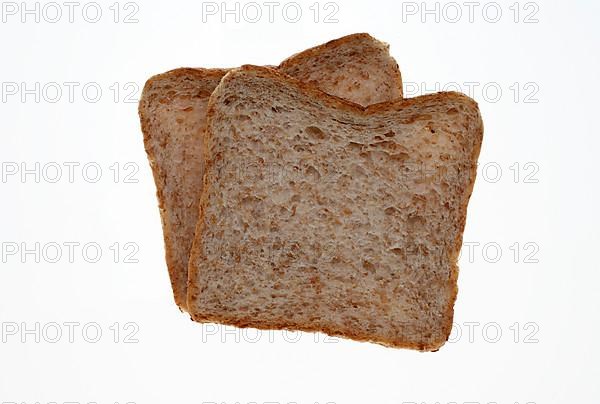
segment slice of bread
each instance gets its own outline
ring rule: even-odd
[[[182,68],[152,77],[146,82],[139,105],[139,111],[145,147],[155,180],[164,235],[166,258],[176,303],[185,311],[186,300],[188,259],[198,215],[198,201],[202,191],[203,160],[202,149],[206,109],[209,96],[229,69],[200,69]],[[324,44],[295,55],[284,61],[278,68],[284,72],[334,95],[345,98],[362,105],[402,98],[402,84],[399,69],[394,59],[389,56],[388,45],[373,38],[367,34],[354,34]]]
[[[435,351],[446,341],[451,330],[458,275],[457,260],[462,241],[467,205],[474,183],[483,130],[482,122],[476,101],[454,91],[362,107],[331,96],[272,69],[246,65],[227,74],[210,97],[208,120],[204,149],[205,171],[199,218],[189,268],[188,310],[196,322],[216,322],[244,327],[314,331],[392,346]]]

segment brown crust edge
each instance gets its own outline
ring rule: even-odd
[[[166,262],[175,302],[181,310],[187,310],[187,292],[183,295],[179,292],[180,286],[176,283],[179,278],[172,249],[173,244],[171,240],[172,235],[170,231],[171,227],[168,221],[168,215],[166,214],[165,199],[163,195],[166,174],[161,169],[160,165],[156,163],[152,142],[153,136],[150,123],[150,117],[153,104],[149,98],[155,88],[162,80],[175,79],[187,76],[195,79],[204,80],[211,78],[220,77],[224,76],[230,69],[179,68],[153,76],[146,81],[140,99],[138,106],[138,112],[143,138],[144,146],[153,175],[159,207],[165,252],[165,258]]]
[[[312,58],[318,53],[325,49],[334,49],[343,45],[354,42],[360,42],[364,41],[372,45],[374,43],[379,44],[387,50],[389,56],[389,44],[379,40],[366,33],[355,33],[332,40],[325,43],[305,50],[292,55],[279,64],[278,69],[284,69],[290,65],[296,63],[300,60],[304,60]],[[397,62],[390,56],[395,61],[397,75],[394,75],[394,87],[399,88],[400,98],[403,98],[403,88],[401,72]]]
[[[233,69],[223,77],[219,85],[210,97],[207,112],[207,128],[204,144],[205,174],[215,162],[208,153],[208,140],[213,136],[210,123],[214,115],[214,95],[220,88],[240,74],[255,74],[261,77],[272,78],[280,81],[282,85],[295,87],[307,95],[320,98],[323,102],[333,107],[364,115],[369,115],[384,111],[400,109],[408,105],[417,105],[425,103],[429,98],[443,98],[461,100],[471,105],[478,113],[480,128],[477,132],[475,141],[476,145],[471,156],[475,164],[480,152],[483,134],[483,125],[477,102],[463,94],[455,92],[443,92],[411,98],[379,103],[367,107],[363,107],[341,98],[333,96],[273,69],[254,65],[245,65],[239,68]],[[473,178],[466,191],[466,196],[460,210],[462,230],[457,237],[456,244],[448,256],[453,263],[451,280],[454,286],[453,296],[450,300],[447,310],[447,320],[444,325],[445,339],[427,344],[420,344],[404,341],[374,340],[372,335],[367,335],[363,333],[343,333],[329,327],[309,327],[289,322],[268,323],[256,322],[250,324],[236,319],[203,315],[195,312],[192,302],[199,292],[198,287],[195,283],[188,282],[188,310],[193,320],[200,323],[215,322],[242,328],[248,328],[286,330],[295,330],[309,332],[322,332],[329,335],[352,339],[357,341],[372,342],[389,347],[414,349],[421,351],[437,351],[445,344],[451,332],[453,319],[454,305],[458,291],[458,269],[457,260],[466,222],[466,213],[468,204],[475,182],[476,164],[472,166]],[[201,237],[204,225],[204,208],[212,184],[207,182],[206,174],[203,179],[204,190],[199,206],[199,217],[196,227],[196,234],[190,256],[188,271],[188,279],[197,278],[199,267],[195,264],[199,257],[199,252],[203,241]]]

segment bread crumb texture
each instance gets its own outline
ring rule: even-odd
[[[209,96],[229,69],[180,68],[150,78],[144,88],[139,107],[145,147],[154,175],[162,220],[167,264],[176,302],[182,310],[186,310],[188,261],[198,215],[198,205],[202,190],[202,178],[204,170],[202,147],[206,122],[206,112]],[[352,34],[304,51],[285,60],[279,67],[281,71],[313,85],[329,93],[363,105],[402,97],[402,83],[399,69],[395,61],[389,54],[387,45],[366,34]]]
[[[379,104],[364,108],[327,95],[271,69],[249,66],[229,72],[211,96],[203,154],[206,164],[198,225],[189,270],[188,309],[196,321],[225,323],[245,327],[314,331],[392,346],[436,351],[447,339],[450,332],[457,289],[457,259],[462,241],[467,205],[473,186],[483,127],[476,102],[459,93],[442,93]]]

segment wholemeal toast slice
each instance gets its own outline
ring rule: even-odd
[[[228,73],[210,97],[204,148],[205,174],[199,217],[189,268],[188,310],[195,321],[224,323],[241,327],[314,331],[392,346],[435,351],[446,341],[451,330],[454,303],[457,292],[457,260],[465,224],[467,204],[473,188],[483,129],[477,103],[463,94],[447,92],[362,107],[331,96],[271,69],[248,65]]]
[[[202,191],[202,176],[204,167],[202,148],[206,109],[209,96],[229,69],[198,69],[182,68],[152,77],[145,85],[139,106],[139,112],[144,138],[144,144],[152,169],[156,185],[163,228],[167,263],[176,303],[185,311],[186,300],[188,260],[198,214],[198,201]],[[327,92],[363,105],[390,100],[402,97],[402,84],[399,69],[394,59],[389,56],[388,45],[373,38],[367,34],[354,34],[327,43],[294,55],[283,62],[278,68],[285,73],[318,87]]]

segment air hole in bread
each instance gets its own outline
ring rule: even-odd
[[[306,134],[313,138],[321,140],[325,138],[326,137],[324,132],[319,128],[315,126],[309,126],[304,129]]]

